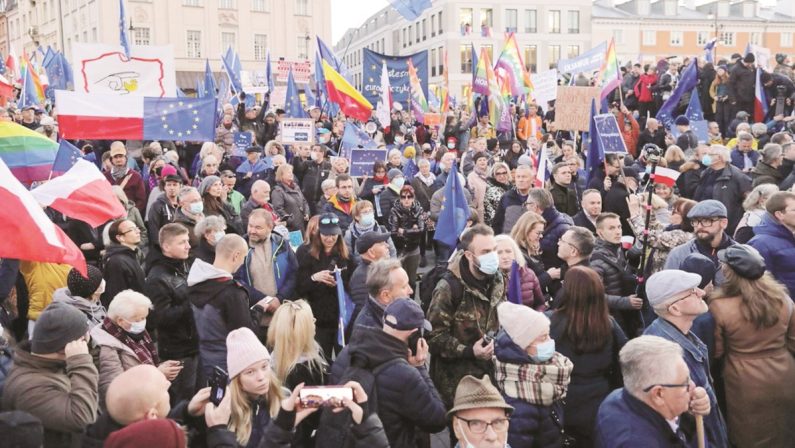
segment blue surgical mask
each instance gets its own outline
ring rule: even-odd
[[[218,232],[214,232],[214,236],[215,244],[217,245],[221,239],[225,236],[225,232],[223,231],[216,231]]]
[[[394,185],[399,189],[402,188],[405,183],[405,179],[402,177],[396,177],[390,182]]]
[[[712,157],[709,155],[704,155],[701,160],[701,163],[706,166],[711,166],[712,162]]]
[[[371,227],[375,222],[374,214],[372,213],[365,213],[360,216],[360,224],[364,227]]]
[[[555,352],[555,341],[552,339],[550,339],[545,342],[538,344],[536,348],[537,352],[537,356],[530,355],[531,359],[538,363],[544,363],[550,360],[553,356]]]
[[[146,319],[143,320],[138,322],[131,322],[131,324],[130,329],[127,331],[132,334],[137,334],[135,335],[142,333],[146,328]]]
[[[194,202],[189,205],[189,212],[195,215],[201,214],[203,211],[203,203],[201,202]]]
[[[496,250],[485,254],[478,257],[478,268],[482,273],[490,276],[496,273],[499,267],[499,258]]]

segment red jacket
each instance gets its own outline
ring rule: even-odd
[[[540,282],[533,270],[528,267],[519,267],[521,288],[521,299],[523,304],[537,311],[542,312],[546,309],[545,300],[543,293],[540,286]],[[509,281],[510,271],[505,276],[505,282],[507,285]]]
[[[653,93],[651,88],[657,81],[657,75],[655,74],[649,75],[644,73],[640,77],[634,88],[635,94],[639,102],[653,102]]]

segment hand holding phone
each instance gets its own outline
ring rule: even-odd
[[[334,408],[338,408],[343,406],[346,400],[353,400],[353,392],[350,387],[340,386],[314,386],[310,387],[303,387],[299,393],[299,397],[302,408],[317,408],[322,406],[326,406]]]
[[[207,384],[211,387],[209,401],[216,406],[219,406],[226,392],[226,388],[229,381],[227,372],[220,368],[221,367],[214,366]]]

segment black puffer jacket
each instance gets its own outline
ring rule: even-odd
[[[137,252],[125,246],[118,244],[112,244],[107,246],[103,262],[103,277],[106,282],[106,287],[104,292],[101,297],[102,304],[107,307],[116,294],[127,289],[131,289],[137,292],[144,292],[145,277],[143,269],[138,260]]]
[[[435,433],[442,430],[446,424],[445,407],[429,376],[425,367],[414,367],[407,362],[407,347],[406,343],[391,336],[379,329],[361,328],[356,331],[351,342],[341,353],[333,364],[330,384],[337,384],[354,358],[355,364],[372,371],[384,363],[392,363],[379,372],[376,382],[378,414],[386,432],[390,448],[410,447],[416,447],[415,432],[418,428],[424,432]]]
[[[419,248],[420,238],[425,229],[425,213],[419,203],[415,199],[410,207],[405,207],[399,200],[394,203],[391,209],[389,217],[389,228],[398,253],[407,253]],[[398,233],[401,228],[403,232],[402,235]]]
[[[310,244],[304,244],[297,249],[296,254],[298,265],[296,292],[297,296],[305,298],[309,303],[314,315],[317,320],[316,324],[317,328],[336,328],[338,324],[339,308],[336,287],[328,286],[322,283],[311,281],[311,276],[320,271],[334,269],[334,265],[343,270],[341,274],[346,291],[349,290],[349,279],[355,267],[351,257],[344,259],[337,254],[326,255],[322,249],[318,259],[310,255]]]
[[[628,296],[634,293],[637,282],[637,278],[630,271],[622,249],[619,244],[609,243],[601,239],[597,239],[594,250],[590,259],[590,267],[598,273],[603,281],[611,314],[627,334],[634,336],[641,323],[639,311],[632,308]]]

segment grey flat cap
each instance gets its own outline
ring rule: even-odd
[[[648,280],[646,284],[646,295],[650,305],[653,308],[660,306],[676,296],[699,286],[701,281],[700,275],[678,270],[663,270],[652,275]]]

